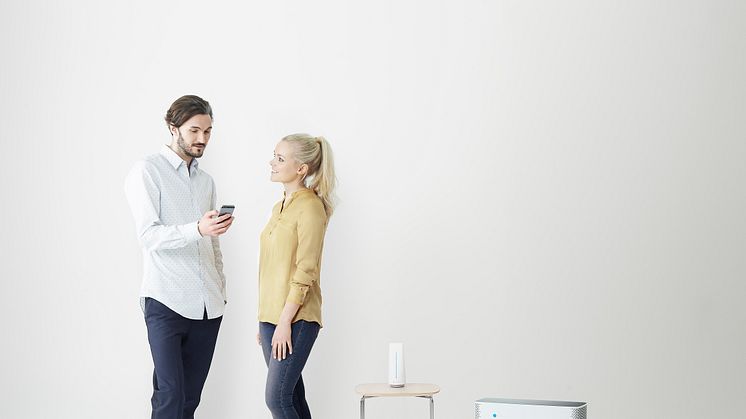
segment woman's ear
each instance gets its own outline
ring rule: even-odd
[[[308,165],[304,163],[300,165],[297,171],[298,174],[303,176],[304,178],[307,174],[308,170]]]

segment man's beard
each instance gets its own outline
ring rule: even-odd
[[[192,152],[188,146],[186,144],[180,132],[179,133],[179,137],[177,141],[177,144],[182,151],[187,155],[194,158],[198,158],[202,156],[204,151],[205,146],[204,146],[196,152]]]

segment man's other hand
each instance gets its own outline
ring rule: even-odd
[[[231,214],[225,214],[219,217],[215,217],[219,214],[217,210],[212,210],[205,213],[198,223],[198,230],[202,236],[211,236],[216,237],[226,232],[233,222],[234,218]]]

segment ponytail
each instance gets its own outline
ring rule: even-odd
[[[333,156],[331,148],[329,144],[324,137],[316,137],[315,140],[319,147],[320,151],[320,160],[318,168],[314,174],[308,186],[311,189],[321,198],[328,216],[332,215],[334,208],[334,191],[336,184]]]
[[[284,137],[282,141],[287,141],[293,144],[295,149],[295,157],[300,163],[309,165],[306,179],[304,179],[305,185],[310,189],[314,191],[321,200],[328,217],[333,214],[335,203],[335,197],[334,192],[336,184],[336,180],[333,155],[331,148],[327,140],[323,137],[314,137],[307,134],[294,134]]]

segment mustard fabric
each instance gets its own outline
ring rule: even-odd
[[[320,273],[323,245],[328,219],[321,200],[311,189],[302,189],[293,193],[283,209],[283,201],[278,202],[273,208],[271,218],[260,236],[259,291],[259,321],[277,324],[286,301],[295,303],[301,306],[292,322],[303,320],[317,322],[321,325],[321,311],[322,299],[320,285]]]

